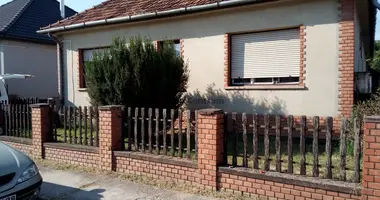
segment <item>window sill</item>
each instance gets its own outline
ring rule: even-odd
[[[224,88],[227,90],[302,90],[306,89],[305,85],[250,85],[248,86],[230,86]]]
[[[87,92],[87,88],[78,88],[78,91],[81,92]]]

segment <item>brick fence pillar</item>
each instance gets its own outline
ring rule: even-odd
[[[224,114],[223,110],[217,109],[204,109],[204,110],[198,110],[198,159],[199,179],[199,183],[207,188],[215,190],[217,189],[217,174],[218,164],[223,163],[223,152]]]
[[[31,106],[32,112],[32,142],[33,146],[32,155],[35,158],[44,158],[44,154],[43,143],[46,142],[50,141],[52,137],[51,126],[51,118],[49,114],[50,110],[50,106],[47,104],[36,104]]]
[[[365,117],[363,144],[364,144],[363,159],[362,184],[362,200],[371,200],[380,199],[380,116],[372,116],[370,117]]]
[[[114,158],[113,151],[118,150],[122,150],[123,141],[122,140],[122,110],[123,106],[105,106],[99,108],[99,144],[100,168],[104,170],[108,170],[110,171],[114,169]]]

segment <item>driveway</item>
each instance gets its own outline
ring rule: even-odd
[[[153,199],[158,200],[213,200],[213,198],[203,197],[177,192],[167,191],[149,186],[138,184],[116,178],[111,178],[104,175],[95,175],[97,174],[87,175],[82,173],[69,171],[63,171],[48,169],[43,167],[39,167],[41,173],[44,180],[41,193],[41,199],[46,200],[98,200],[102,199],[109,200],[149,200]]]

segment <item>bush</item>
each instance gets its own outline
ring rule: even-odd
[[[354,106],[353,111],[351,118],[352,120],[355,118],[362,120],[364,116],[369,115],[380,115],[380,90],[377,91],[377,92],[371,95],[370,99],[369,99],[365,101],[359,102]]]
[[[85,75],[89,97],[92,105],[98,106],[105,105],[123,105],[133,107],[172,108],[177,108],[183,104],[185,100],[184,94],[186,93],[189,74],[187,66],[182,58],[177,56],[173,43],[168,42],[164,42],[161,46],[159,51],[156,49],[151,41],[140,37],[130,38],[128,42],[125,38],[115,38],[109,50],[102,53],[94,53],[93,61],[85,63]]]

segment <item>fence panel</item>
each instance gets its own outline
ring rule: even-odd
[[[329,117],[321,118],[317,116],[312,117],[300,116],[302,117],[271,115],[262,115],[242,113],[241,114],[235,113],[229,114],[225,114],[226,125],[224,157],[228,166],[259,169],[281,173],[286,173],[306,176],[340,180],[350,182],[360,182],[361,154],[362,149],[361,147],[360,122],[355,121],[354,131],[347,127],[351,122],[346,119],[341,119],[340,138],[336,139],[332,138],[333,126],[333,118]],[[349,131],[355,132],[349,136]]]
[[[61,107],[53,106],[52,111],[54,118],[52,122],[52,129],[53,139],[55,142],[59,142],[73,144],[89,146],[99,146],[99,119],[98,108],[90,107],[84,106],[86,107],[59,106]]]
[[[32,138],[32,134],[31,125],[32,119],[31,109],[30,105],[26,104],[1,104],[1,115],[2,115],[1,119],[0,124],[2,131],[0,134],[13,137]]]
[[[142,108],[131,108],[129,107],[124,115],[123,124],[124,128],[123,129],[128,134],[123,134],[125,145],[125,150],[139,152],[189,159],[195,159],[198,155],[196,150],[197,146],[196,141],[197,133],[195,129],[197,122],[195,118],[195,112],[170,109],[171,110],[164,109]],[[135,109],[134,116],[131,116],[130,110]],[[133,138],[130,134],[133,128]]]

